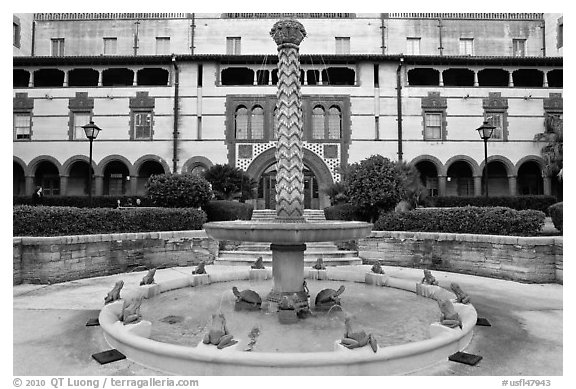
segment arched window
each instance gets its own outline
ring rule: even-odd
[[[341,114],[340,109],[336,106],[331,106],[328,112],[328,139],[341,139]]]
[[[236,139],[248,139],[248,110],[243,106],[239,106],[236,111],[235,116],[235,129]]]
[[[325,128],[324,121],[325,113],[324,108],[320,106],[315,106],[312,112],[312,139],[324,139],[324,132]]]
[[[259,106],[255,106],[252,110],[251,125],[251,139],[264,139],[264,113],[263,108]]]

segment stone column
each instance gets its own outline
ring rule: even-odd
[[[475,70],[474,73],[474,87],[478,87],[479,86],[478,75],[478,71]]]
[[[307,71],[305,69],[304,71],[304,85],[308,85],[307,75]]]
[[[97,196],[102,196],[103,194],[103,189],[104,183],[103,176],[101,175],[95,175],[93,176],[94,180],[94,191],[95,189],[94,195]]]
[[[128,176],[127,178],[129,181],[129,191],[128,195],[133,195],[131,196],[137,195],[138,177],[139,176]]]
[[[63,83],[63,87],[67,87],[69,82],[69,70],[64,70],[64,76]]]
[[[27,196],[31,196],[33,193],[35,188],[34,187],[34,176],[30,176],[29,175],[25,176],[25,195]]]
[[[62,175],[60,177],[60,194],[61,196],[65,196],[67,193],[68,176]]]
[[[543,189],[544,195],[551,195],[551,178],[548,176],[543,176]]]
[[[34,72],[35,74],[34,70],[31,70],[29,73],[30,77],[29,78],[29,82],[28,87],[34,87]]]
[[[254,71],[253,84],[254,86],[258,85],[257,74],[257,70]]]
[[[514,87],[513,76],[513,71],[511,70],[509,70],[509,79],[508,86],[510,87]]]
[[[548,80],[547,76],[548,72],[546,71],[544,71],[543,74],[543,87],[548,87]]]
[[[474,195],[477,196],[481,196],[482,194],[482,176],[474,176]]]
[[[444,86],[443,77],[443,73],[442,69],[439,69],[439,86]]]
[[[131,85],[135,86],[139,85],[137,83],[138,80],[137,79],[138,69],[134,69],[133,72],[133,84]]]
[[[302,132],[303,124],[301,103],[299,45],[306,35],[304,27],[298,22],[294,20],[284,20],[276,23],[270,32],[278,47],[278,81],[276,119],[278,127],[278,140],[276,148],[277,173],[276,180],[276,220],[292,222],[303,222],[304,204],[303,146],[302,139]]]
[[[517,177],[514,175],[510,175],[508,176],[509,186],[509,192],[511,196],[513,196],[517,195]]]
[[[98,70],[98,86],[103,86],[103,72],[100,68],[100,70]]]
[[[446,194],[447,177],[442,175],[439,175],[438,178],[438,192],[439,196],[445,196]]]
[[[317,85],[323,85],[322,76],[322,69],[319,69],[318,73],[319,77],[318,75],[318,81]]]

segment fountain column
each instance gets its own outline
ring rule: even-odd
[[[283,20],[276,22],[270,33],[278,47],[278,79],[276,119],[278,137],[276,147],[276,222],[285,223],[304,223],[304,188],[302,130],[303,126],[300,85],[300,74],[299,45],[306,35],[303,25],[295,20]],[[295,244],[289,245],[271,244],[274,287],[267,299],[278,303],[283,296],[296,294],[301,301],[307,301],[307,297],[303,287],[304,277],[304,252],[306,248],[306,244]]]

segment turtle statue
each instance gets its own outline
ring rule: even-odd
[[[156,270],[155,268],[151,269],[150,269],[146,275],[146,277],[145,275],[140,283],[141,287],[143,285],[149,285],[154,283],[154,277]]]
[[[464,304],[468,304],[470,301],[470,297],[463,291],[459,285],[459,284],[453,282],[450,286],[452,291],[454,292],[457,298],[456,302]]]
[[[354,332],[352,329],[351,317],[347,315],[345,319],[345,331],[343,339],[341,340],[341,344],[347,348],[351,349],[363,347],[369,344],[373,351],[376,353],[377,349],[377,343],[375,339],[372,334],[368,334],[363,330]]]
[[[428,269],[424,269],[423,272],[424,272],[424,276],[421,282],[421,284],[432,285],[438,285],[438,283],[435,278]]]
[[[256,260],[254,264],[252,266],[251,264],[251,269],[265,269],[265,267],[263,264],[263,260],[262,256],[259,256]]]
[[[202,262],[196,267],[196,269],[192,271],[192,274],[207,274],[205,268],[205,264],[206,263]]]
[[[141,318],[140,309],[143,297],[140,296],[136,298],[129,301],[124,301],[123,304],[120,320],[125,324],[130,324],[138,322]]]
[[[380,261],[376,261],[376,262],[372,267],[371,269],[372,273],[379,274],[385,274],[384,271],[381,266]]]
[[[438,304],[440,308],[442,314],[440,323],[445,326],[451,328],[455,328],[457,327],[462,328],[462,322],[460,317],[458,313],[456,312],[452,303],[448,298],[443,300],[438,300]]]
[[[338,290],[328,289],[324,289],[319,292],[316,296],[315,301],[315,308],[322,310],[329,310],[332,306],[336,305],[340,305],[340,301],[339,296],[345,291],[345,286],[342,284]]]
[[[209,344],[216,345],[218,349],[220,349],[231,346],[239,342],[233,339],[233,335],[228,331],[226,324],[226,320],[223,313],[219,313],[212,314],[212,322],[209,329],[208,333],[204,335],[203,342],[205,344]]]
[[[232,290],[236,298],[235,310],[244,310],[242,309],[251,310],[258,310],[261,306],[262,300],[258,293],[252,290],[246,289],[248,290],[239,291],[235,285]]]
[[[326,267],[323,262],[323,260],[320,256],[319,258],[317,258],[316,262],[312,267],[313,269],[318,270],[325,270],[326,268]]]
[[[104,300],[105,304],[115,301],[120,299],[120,292],[123,287],[124,283],[124,280],[120,280],[115,283],[115,285],[112,290],[108,293]]]

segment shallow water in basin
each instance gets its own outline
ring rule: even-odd
[[[440,311],[435,301],[402,290],[350,282],[307,280],[311,298],[311,307],[313,315],[294,324],[280,324],[277,315],[263,310],[252,312],[234,312],[235,297],[232,292],[232,287],[237,286],[239,290],[253,289],[263,298],[271,291],[273,281],[242,281],[215,283],[207,286],[186,288],[167,292],[143,302],[141,311],[144,319],[153,322],[151,339],[162,342],[195,347],[201,341],[211,322],[211,314],[220,310],[224,313],[229,330],[239,342],[239,350],[245,350],[251,340],[249,334],[254,327],[258,327],[259,333],[252,348],[253,352],[312,352],[333,351],[335,341],[341,339],[344,333],[344,312],[337,307],[328,312],[315,312],[313,307],[316,294],[325,287],[337,290],[341,284],[347,288],[340,298],[343,309],[353,316],[353,331],[363,330],[374,335],[380,347],[403,344],[428,339],[429,324],[440,319]]]

